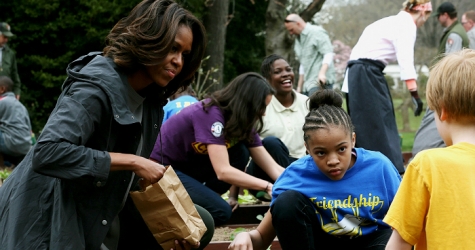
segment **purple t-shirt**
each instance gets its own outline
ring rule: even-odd
[[[193,162],[194,158],[200,155],[207,155],[207,144],[211,144],[226,145],[227,149],[233,146],[239,141],[230,142],[225,140],[224,133],[225,119],[220,109],[216,106],[207,107],[207,113],[203,108],[203,100],[185,108],[177,114],[171,117],[162,125],[160,134],[157,139],[153,150],[151,154],[150,158],[166,165],[172,165],[176,163],[180,163]],[[257,133],[253,133],[253,143],[244,142],[247,147],[253,147],[262,146],[262,143]],[[208,99],[204,101],[208,102]]]

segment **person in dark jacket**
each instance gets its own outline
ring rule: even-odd
[[[168,97],[182,87],[190,84],[204,54],[205,40],[205,30],[199,20],[172,0],[144,0],[135,7],[128,16],[120,20],[108,34],[103,52],[95,52],[82,56],[69,64],[67,70],[68,76],[63,85],[63,90],[37,142],[0,188],[0,248],[5,250],[28,249],[161,249],[144,222],[129,196],[129,191],[138,189],[139,180],[143,180],[144,184],[158,182],[166,171],[164,166],[148,159],[160,129],[163,113],[162,109]]]
[[[21,83],[18,71],[15,52],[9,47],[7,45],[9,38],[16,36],[11,32],[11,28],[9,24],[5,22],[0,22],[0,76],[7,76],[11,78],[14,83],[13,92],[15,93],[15,97],[19,100],[21,92]]]

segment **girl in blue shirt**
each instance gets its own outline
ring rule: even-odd
[[[328,248],[341,249],[345,248],[360,249],[384,249],[392,230],[382,221],[398,189],[401,178],[392,162],[381,153],[354,147],[356,137],[350,117],[342,108],[342,97],[332,90],[323,89],[311,96],[309,103],[310,113],[306,116],[303,128],[305,144],[308,154],[290,165],[276,181],[273,187],[273,197],[270,210],[256,230],[239,234],[231,244],[230,249],[265,249],[277,235],[283,249],[317,249]]]

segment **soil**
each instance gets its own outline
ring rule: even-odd
[[[237,233],[242,232],[241,230],[248,232],[256,228],[256,226],[252,226],[254,227],[244,228],[239,228],[239,229],[227,227],[221,227],[215,228],[215,231],[213,236],[212,241],[231,241],[231,240]]]

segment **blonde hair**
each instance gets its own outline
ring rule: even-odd
[[[429,108],[440,114],[443,107],[450,117],[456,120],[464,119],[475,120],[475,50],[465,49],[458,52],[448,54],[432,67],[430,73],[427,85],[426,93],[426,97]]]

